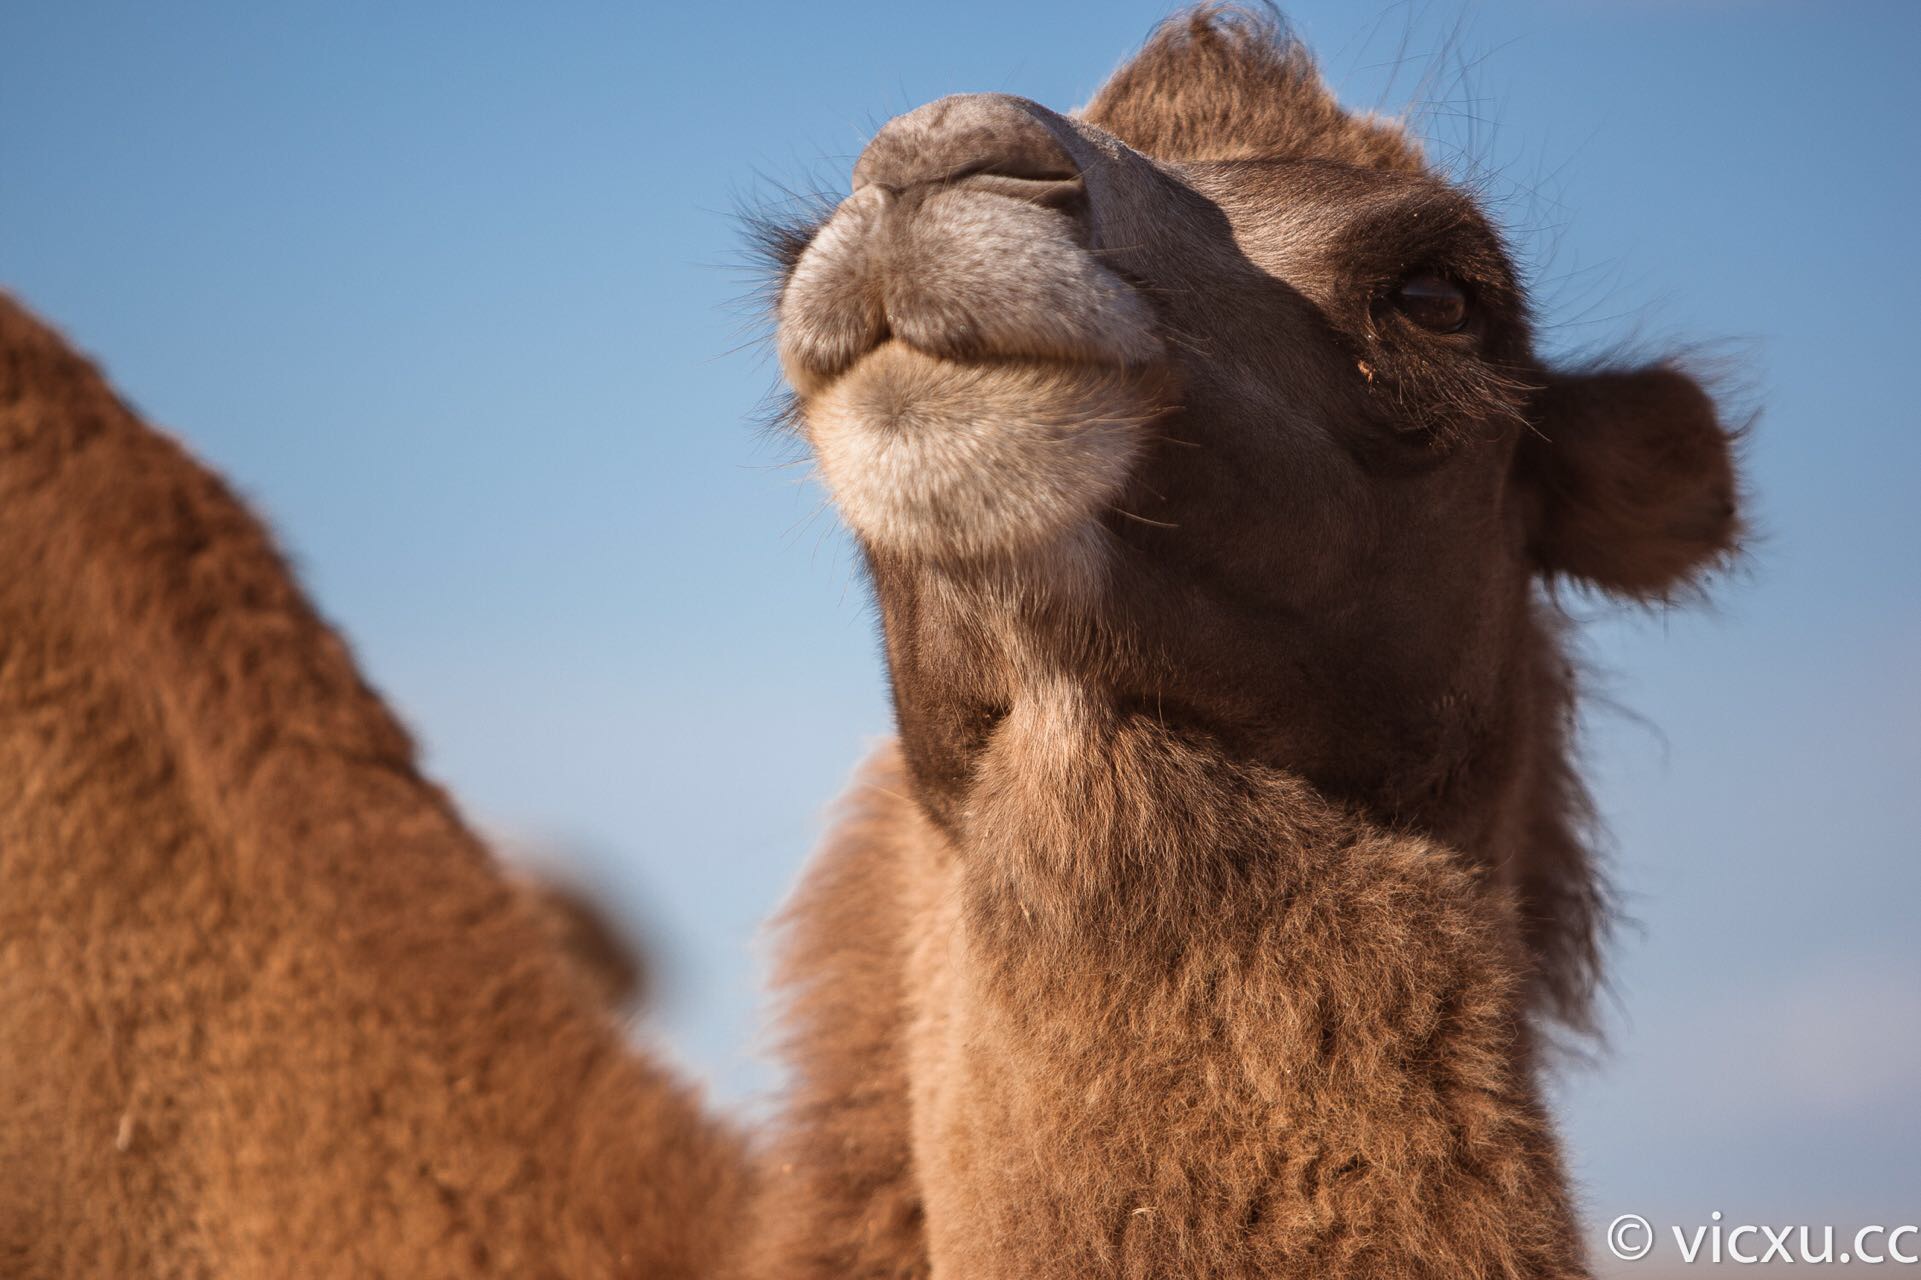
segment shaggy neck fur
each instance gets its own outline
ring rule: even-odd
[[[1055,833],[1058,846],[1050,866],[1019,877],[1040,904],[1076,886],[1081,911],[1113,928],[1137,916],[1179,923],[1217,910],[1218,875],[1241,860],[1233,846],[1267,838],[1254,829],[1223,846],[1220,827],[1189,822],[1195,792],[1180,772],[1149,767],[1124,780],[1108,776],[1118,761],[1174,753],[1223,777],[1255,774],[1286,780],[1298,802],[1435,839],[1484,869],[1489,889],[1512,898],[1530,1006],[1578,1031],[1587,1031],[1608,914],[1605,884],[1590,854],[1591,808],[1572,761],[1574,694],[1559,612],[1523,588],[1500,625],[1508,655],[1490,686],[1434,692],[1386,688],[1366,702],[1341,685],[1298,691],[1320,701],[1220,715],[1185,698],[1179,681],[1151,698],[1119,693],[1105,675],[1115,667],[1173,660],[1147,657],[1130,664],[1105,655],[1155,652],[1153,637],[1117,631],[1099,614],[1099,596],[1051,600],[1024,590],[1016,568],[989,580],[914,570],[878,557],[870,561],[881,602],[902,749],[921,810],[949,839],[968,848],[1008,840],[1015,813],[990,832],[979,825],[1000,760],[1024,761],[1040,742],[1051,745],[1057,768],[1083,770],[1028,819],[1032,830]],[[1124,785],[1133,819],[1115,828],[1094,799]],[[1268,808],[1239,819],[1277,823],[1273,839],[1291,839],[1286,809]],[[1087,829],[1074,831],[1062,806],[1085,798]],[[1199,602],[1181,618],[1189,630],[1207,625]],[[1115,752],[1117,738],[1145,753]]]

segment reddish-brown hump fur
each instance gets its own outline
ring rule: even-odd
[[[86,363],[13,302],[0,297],[0,880],[0,1272],[10,1276],[710,1276],[742,1185],[739,1149],[661,1069],[635,1057],[534,902],[512,887],[442,794],[419,776],[408,736],[358,675],[345,647],[314,614],[260,526],[216,479],[130,413]]]

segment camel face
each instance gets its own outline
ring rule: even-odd
[[[1536,582],[1561,576],[1636,599],[1665,598],[1731,551],[1738,533],[1728,435],[1701,389],[1671,367],[1556,371],[1534,355],[1523,288],[1499,233],[1469,194],[1430,169],[1397,124],[1343,112],[1300,47],[1263,17],[1209,7],[1170,21],[1082,110],[1068,116],[1005,94],[951,96],[884,125],[854,166],[850,196],[792,253],[779,289],[778,345],[806,439],[869,564],[882,613],[904,751],[924,810],[958,836],[983,753],[1011,708],[1062,676],[1124,714],[1145,713],[1389,818],[1421,827],[1525,882],[1524,848],[1570,847],[1577,791],[1563,760],[1569,691],[1554,618],[1536,602]],[[1523,888],[1547,949],[1586,953],[1593,903],[1564,867]],[[1542,960],[1548,973],[1587,963],[1566,954]]]
[[[856,163],[852,191],[797,260],[780,302],[780,352],[823,472],[846,519],[891,577],[1014,581],[1033,595],[1094,605],[1105,634],[1152,645],[1179,665],[1216,668],[1234,688],[1209,691],[1239,702],[1278,665],[1305,642],[1300,625],[1364,611],[1376,630],[1455,633],[1525,582],[1523,537],[1505,492],[1526,384],[1511,365],[1527,344],[1511,275],[1496,239],[1467,199],[1416,170],[1367,168],[1312,156],[1194,162],[1153,159],[1095,125],[1004,95],[969,95],[936,102],[888,123]]]
[[[1425,541],[1445,559],[1447,538],[1421,539],[1407,526],[1464,486],[1486,507],[1521,425],[1524,385],[1511,365],[1527,344],[1511,273],[1496,238],[1467,199],[1417,171],[1370,169],[1309,156],[1188,163],[1154,160],[1092,125],[1003,94],[944,98],[890,122],[854,167],[853,190],[799,258],[781,298],[780,353],[826,477],[850,525],[879,552],[964,573],[992,562],[1057,587],[1063,573],[1094,568],[1104,581],[1124,549],[1163,560],[1170,540],[1273,552],[1272,561],[1223,568],[1237,592],[1286,597],[1290,581],[1341,579],[1345,552],[1363,560],[1389,541]],[[1181,539],[1129,538],[1127,521],[1191,530]],[[1401,479],[1393,503],[1369,503],[1377,475]]]
[[[782,302],[781,356],[790,380],[807,398],[809,427],[822,467],[847,519],[865,539],[898,555],[952,562],[1015,556],[1044,574],[1062,545],[1089,531],[1126,486],[1142,455],[1149,425],[1164,407],[1160,373],[1169,367],[1161,319],[1140,287],[1103,262],[1094,209],[1125,198],[1102,163],[1125,167],[1155,195],[1154,173],[1146,160],[1111,143],[1104,153],[1089,132],[1038,105],[998,94],[943,99],[895,120],[880,132],[854,168],[853,190],[796,265]]]

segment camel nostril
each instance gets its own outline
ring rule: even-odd
[[[927,184],[962,186],[1065,209],[1084,197],[1080,168],[1030,105],[1006,95],[978,94],[944,98],[888,122],[864,150],[854,170],[853,187],[879,186],[896,191]]]
[[[1078,208],[1086,193],[1085,184],[1077,174],[1066,174],[1056,177],[1038,177],[1018,176],[991,169],[978,169],[935,180],[945,185],[963,186],[970,190],[983,191],[1024,200],[1058,210],[1069,211]]]

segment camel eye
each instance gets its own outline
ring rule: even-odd
[[[1467,293],[1461,286],[1443,277],[1432,274],[1416,274],[1402,281],[1390,297],[1394,306],[1413,323],[1432,332],[1453,333],[1462,330],[1468,322],[1470,309]]]

